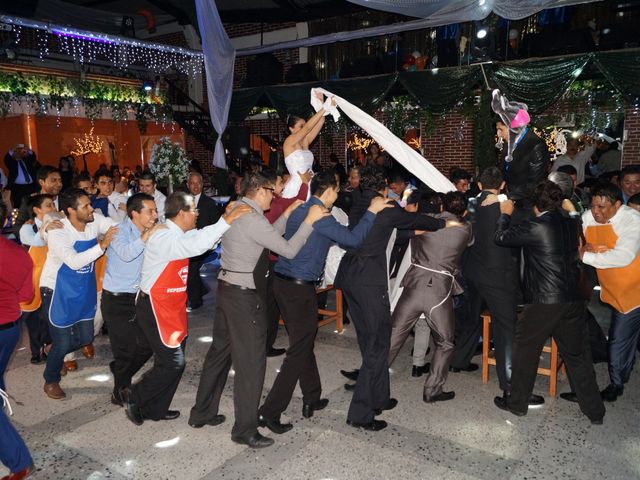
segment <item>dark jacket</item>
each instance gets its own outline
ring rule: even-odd
[[[217,205],[215,201],[206,195],[203,190],[200,196],[198,203],[196,207],[198,210],[198,216],[196,222],[196,229],[201,229],[207,226],[212,225],[218,221],[222,213],[222,208]],[[211,251],[207,251],[200,255],[191,258],[192,261],[201,261],[207,258]]]
[[[447,223],[442,219],[437,219],[428,215],[407,212],[396,203],[392,208],[385,209],[377,214],[372,228],[361,246],[357,249],[348,249],[340,264],[334,284],[339,288],[350,285],[386,286],[388,282],[386,252],[389,241],[394,229],[421,230],[434,231],[444,227]],[[372,198],[380,194],[371,190],[364,190],[361,196],[351,209],[349,216],[350,229],[357,225],[361,218],[366,213]]]
[[[529,207],[528,199],[535,186],[546,178],[548,164],[550,159],[548,150],[543,140],[533,133],[529,128],[522,139],[518,142],[513,151],[513,161],[504,164],[506,186],[507,185],[510,198],[517,202],[520,201],[520,206]]]
[[[573,302],[581,300],[579,292],[579,254],[578,250],[579,240],[579,226],[576,220],[564,216],[559,212],[545,212],[540,216],[515,226],[510,226],[511,217],[507,215],[501,215],[498,220],[495,235],[495,242],[499,245],[510,247],[522,247],[524,256],[524,274],[523,285],[525,304],[553,304]]]
[[[7,153],[4,158],[4,162],[8,170],[8,186],[12,186],[17,178],[19,169],[18,162],[14,156]],[[38,169],[40,165],[36,158],[35,153],[31,152],[22,160],[32,180],[32,184],[37,184],[36,175]]]
[[[483,191],[480,195],[472,200],[475,205],[473,213],[467,217],[472,226],[475,240],[474,244],[466,251],[462,270],[465,277],[475,283],[510,290],[518,287],[517,260],[519,249],[506,248],[498,245],[494,242],[496,223],[500,215],[500,208],[498,202],[485,206],[481,206],[490,192]]]

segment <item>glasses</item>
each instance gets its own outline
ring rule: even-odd
[[[275,191],[275,188],[269,187],[262,187],[262,188],[271,192],[272,193],[276,192]]]
[[[197,214],[195,215],[199,214],[199,209],[195,208],[196,209],[190,209],[189,212],[192,213]]]

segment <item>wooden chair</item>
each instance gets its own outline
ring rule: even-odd
[[[550,396],[555,397],[557,389],[557,381],[558,371],[562,363],[558,357],[558,349],[555,341],[552,337],[550,344],[543,347],[543,352],[550,353],[550,364],[549,368],[538,367],[537,371],[538,375],[549,376],[549,392]],[[490,350],[490,329],[491,317],[489,313],[485,311],[481,314],[483,321],[483,325],[482,364],[482,382],[487,384],[489,376],[489,365],[495,366],[496,362],[493,350]]]

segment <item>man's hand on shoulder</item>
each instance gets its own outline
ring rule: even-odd
[[[236,220],[249,213],[254,209],[250,206],[245,204],[241,204],[239,205],[234,205],[234,207],[230,212],[228,206],[226,210],[225,209],[225,213],[222,217],[225,221],[227,223],[230,225]]]
[[[323,206],[317,205],[312,205],[309,209],[307,216],[305,218],[304,223],[311,225],[317,221],[329,215],[329,212]]]
[[[500,203],[500,212],[507,215],[511,216],[512,215],[515,208],[514,203],[512,200],[506,200],[501,202]]]
[[[368,211],[372,212],[372,213],[376,214],[383,210],[387,208],[392,208],[396,200],[390,199],[386,199],[383,197],[377,196],[372,199],[369,206]]]
[[[159,223],[148,229],[145,229],[143,233],[141,235],[141,239],[145,244],[151,236],[159,230],[167,228],[166,224],[160,223]]]

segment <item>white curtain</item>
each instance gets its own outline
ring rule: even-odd
[[[198,24],[201,36],[207,83],[207,91],[210,114],[214,128],[218,135],[215,147],[213,164],[217,167],[227,169],[224,150],[221,140],[222,134],[226,128],[233,87],[233,78],[235,58],[235,51],[222,24],[214,0],[196,0],[196,8]]]

